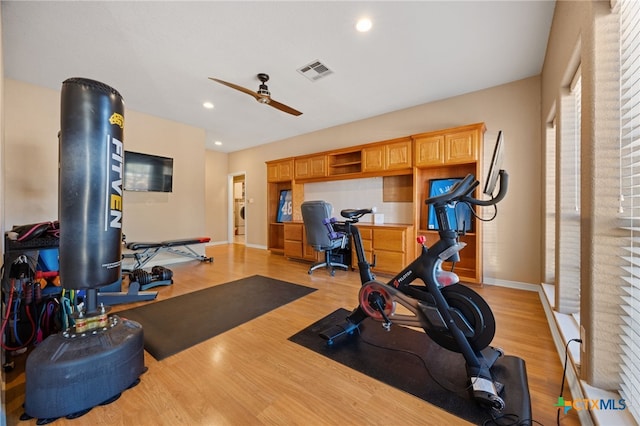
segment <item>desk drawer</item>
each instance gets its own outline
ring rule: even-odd
[[[293,240],[302,241],[303,233],[303,224],[284,224],[284,240]]]
[[[296,241],[284,240],[284,252],[285,256],[295,258],[303,258],[303,246],[301,241]]]

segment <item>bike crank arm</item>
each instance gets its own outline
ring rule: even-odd
[[[419,301],[408,296],[389,285],[374,281],[369,281],[362,286],[359,293],[359,300],[360,306],[365,313],[372,318],[378,321],[382,321],[384,326],[388,331],[392,323],[408,326],[426,328],[440,328],[447,329],[444,320],[435,306],[433,307],[427,306]],[[396,303],[400,304],[414,315],[402,314],[396,313]]]

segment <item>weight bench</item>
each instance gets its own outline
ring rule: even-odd
[[[213,262],[213,257],[206,257],[195,252],[189,245],[208,243],[210,241],[210,237],[199,237],[186,239],[172,240],[157,242],[136,242],[126,243],[125,247],[130,250],[134,251],[134,253],[127,253],[123,254],[122,258],[133,258],[137,261],[131,270],[140,269],[159,253],[166,252],[199,260],[203,262]]]

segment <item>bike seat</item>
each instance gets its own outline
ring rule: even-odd
[[[343,209],[345,210],[341,210],[341,216],[345,218],[350,219],[354,217],[358,217],[358,218],[364,215],[372,212],[371,209]]]

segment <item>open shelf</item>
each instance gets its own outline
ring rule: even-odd
[[[362,172],[362,154],[361,150],[349,152],[329,155],[329,176],[338,176],[347,174],[358,173]]]

